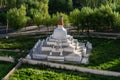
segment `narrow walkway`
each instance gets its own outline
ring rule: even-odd
[[[13,52],[20,52],[20,50],[18,49],[11,50],[9,49],[0,49],[0,51],[4,51]]]
[[[14,49],[13,50],[9,49],[0,49],[0,51],[4,51],[13,52],[19,53],[20,52],[24,52],[28,53],[29,51],[28,49],[26,52],[26,50]]]
[[[11,57],[1,56],[0,57],[0,61],[13,62],[15,62],[15,59]]]

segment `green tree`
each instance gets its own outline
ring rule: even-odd
[[[52,17],[51,22],[52,26],[56,26],[58,22],[60,14],[59,16],[58,12],[57,14],[53,14]]]
[[[89,7],[85,7],[81,9],[80,16],[80,21],[79,19],[82,29],[82,33],[84,29],[87,29],[88,34],[89,32],[89,30],[91,26],[90,23],[91,25],[91,19],[93,18],[90,18],[93,12],[93,10]]]
[[[114,21],[113,24],[114,22],[113,30],[118,31],[120,31],[120,14],[116,12],[114,12],[115,18],[114,17]]]
[[[76,9],[72,11],[72,13],[71,11],[69,16],[70,22],[72,25],[73,26],[75,26],[79,32],[80,28],[80,21],[79,23],[80,15],[80,10]]]
[[[47,31],[49,31],[49,26],[51,26],[51,17],[48,13],[48,16],[47,14],[43,20],[43,24],[47,27]]]
[[[104,6],[103,4],[100,8],[96,9],[95,13],[96,15],[96,24],[98,24],[97,27],[98,31],[99,30],[105,31],[111,29],[113,25],[114,17],[112,9],[109,5]]]
[[[38,26],[39,29],[40,27],[39,26],[43,24],[44,17],[43,14],[42,14],[37,10],[35,10],[33,16],[33,20],[34,24]]]
[[[19,29],[25,26],[27,22],[29,19],[30,18],[26,17],[26,10],[25,6],[22,5],[19,9],[15,8],[10,9],[7,14],[8,15],[8,19],[9,25],[10,26],[15,29]]]

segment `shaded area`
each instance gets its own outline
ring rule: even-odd
[[[15,63],[12,63],[0,61],[0,80],[12,69],[15,65]]]

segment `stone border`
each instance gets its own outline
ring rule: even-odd
[[[109,76],[120,77],[120,72],[118,72],[103,70],[91,69],[89,68],[81,67],[70,65],[58,63],[56,63],[44,61],[31,60],[27,59],[24,58],[24,59],[21,58],[15,67],[1,80],[9,80],[10,75],[12,75],[22,64],[23,63],[27,63],[32,65],[36,65],[40,64],[52,67],[56,68],[65,69],[71,70],[75,70],[85,73],[83,72],[94,74],[106,76]]]
[[[9,71],[9,73],[1,80],[9,80],[10,75],[11,75],[21,66],[22,62],[21,60],[20,60],[15,67],[11,68],[13,69]]]
[[[9,49],[0,49],[0,51],[5,51],[12,52],[16,52],[16,53],[21,51],[18,49],[11,50]]]
[[[11,62],[15,62],[15,59],[11,57],[1,56],[0,57],[0,61],[4,61]]]
[[[31,60],[27,59],[22,59],[23,63],[26,63],[34,65],[41,64],[46,65],[52,67],[64,69],[72,70],[76,70],[81,72],[85,72],[95,74],[107,76],[111,76],[120,77],[120,72],[118,72],[103,70],[91,69],[89,68],[81,67],[70,65],[58,63],[55,63],[44,61]]]

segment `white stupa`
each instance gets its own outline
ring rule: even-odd
[[[53,34],[52,37],[57,40],[66,40],[67,38],[67,31],[63,26],[63,21],[61,16],[58,22],[58,28],[55,29]]]
[[[58,22],[58,27],[54,30],[53,34],[46,38],[46,40],[38,40],[38,41],[33,48],[29,54],[28,54],[26,58],[29,59],[43,60],[52,61],[68,62],[72,62],[85,63],[85,64],[89,62],[88,59],[89,61],[89,52],[90,54],[92,47],[92,45],[89,41],[85,46],[85,43],[79,42],[78,43],[77,39],[73,39],[73,36],[67,34],[67,30],[63,27],[63,19],[61,16]]]

